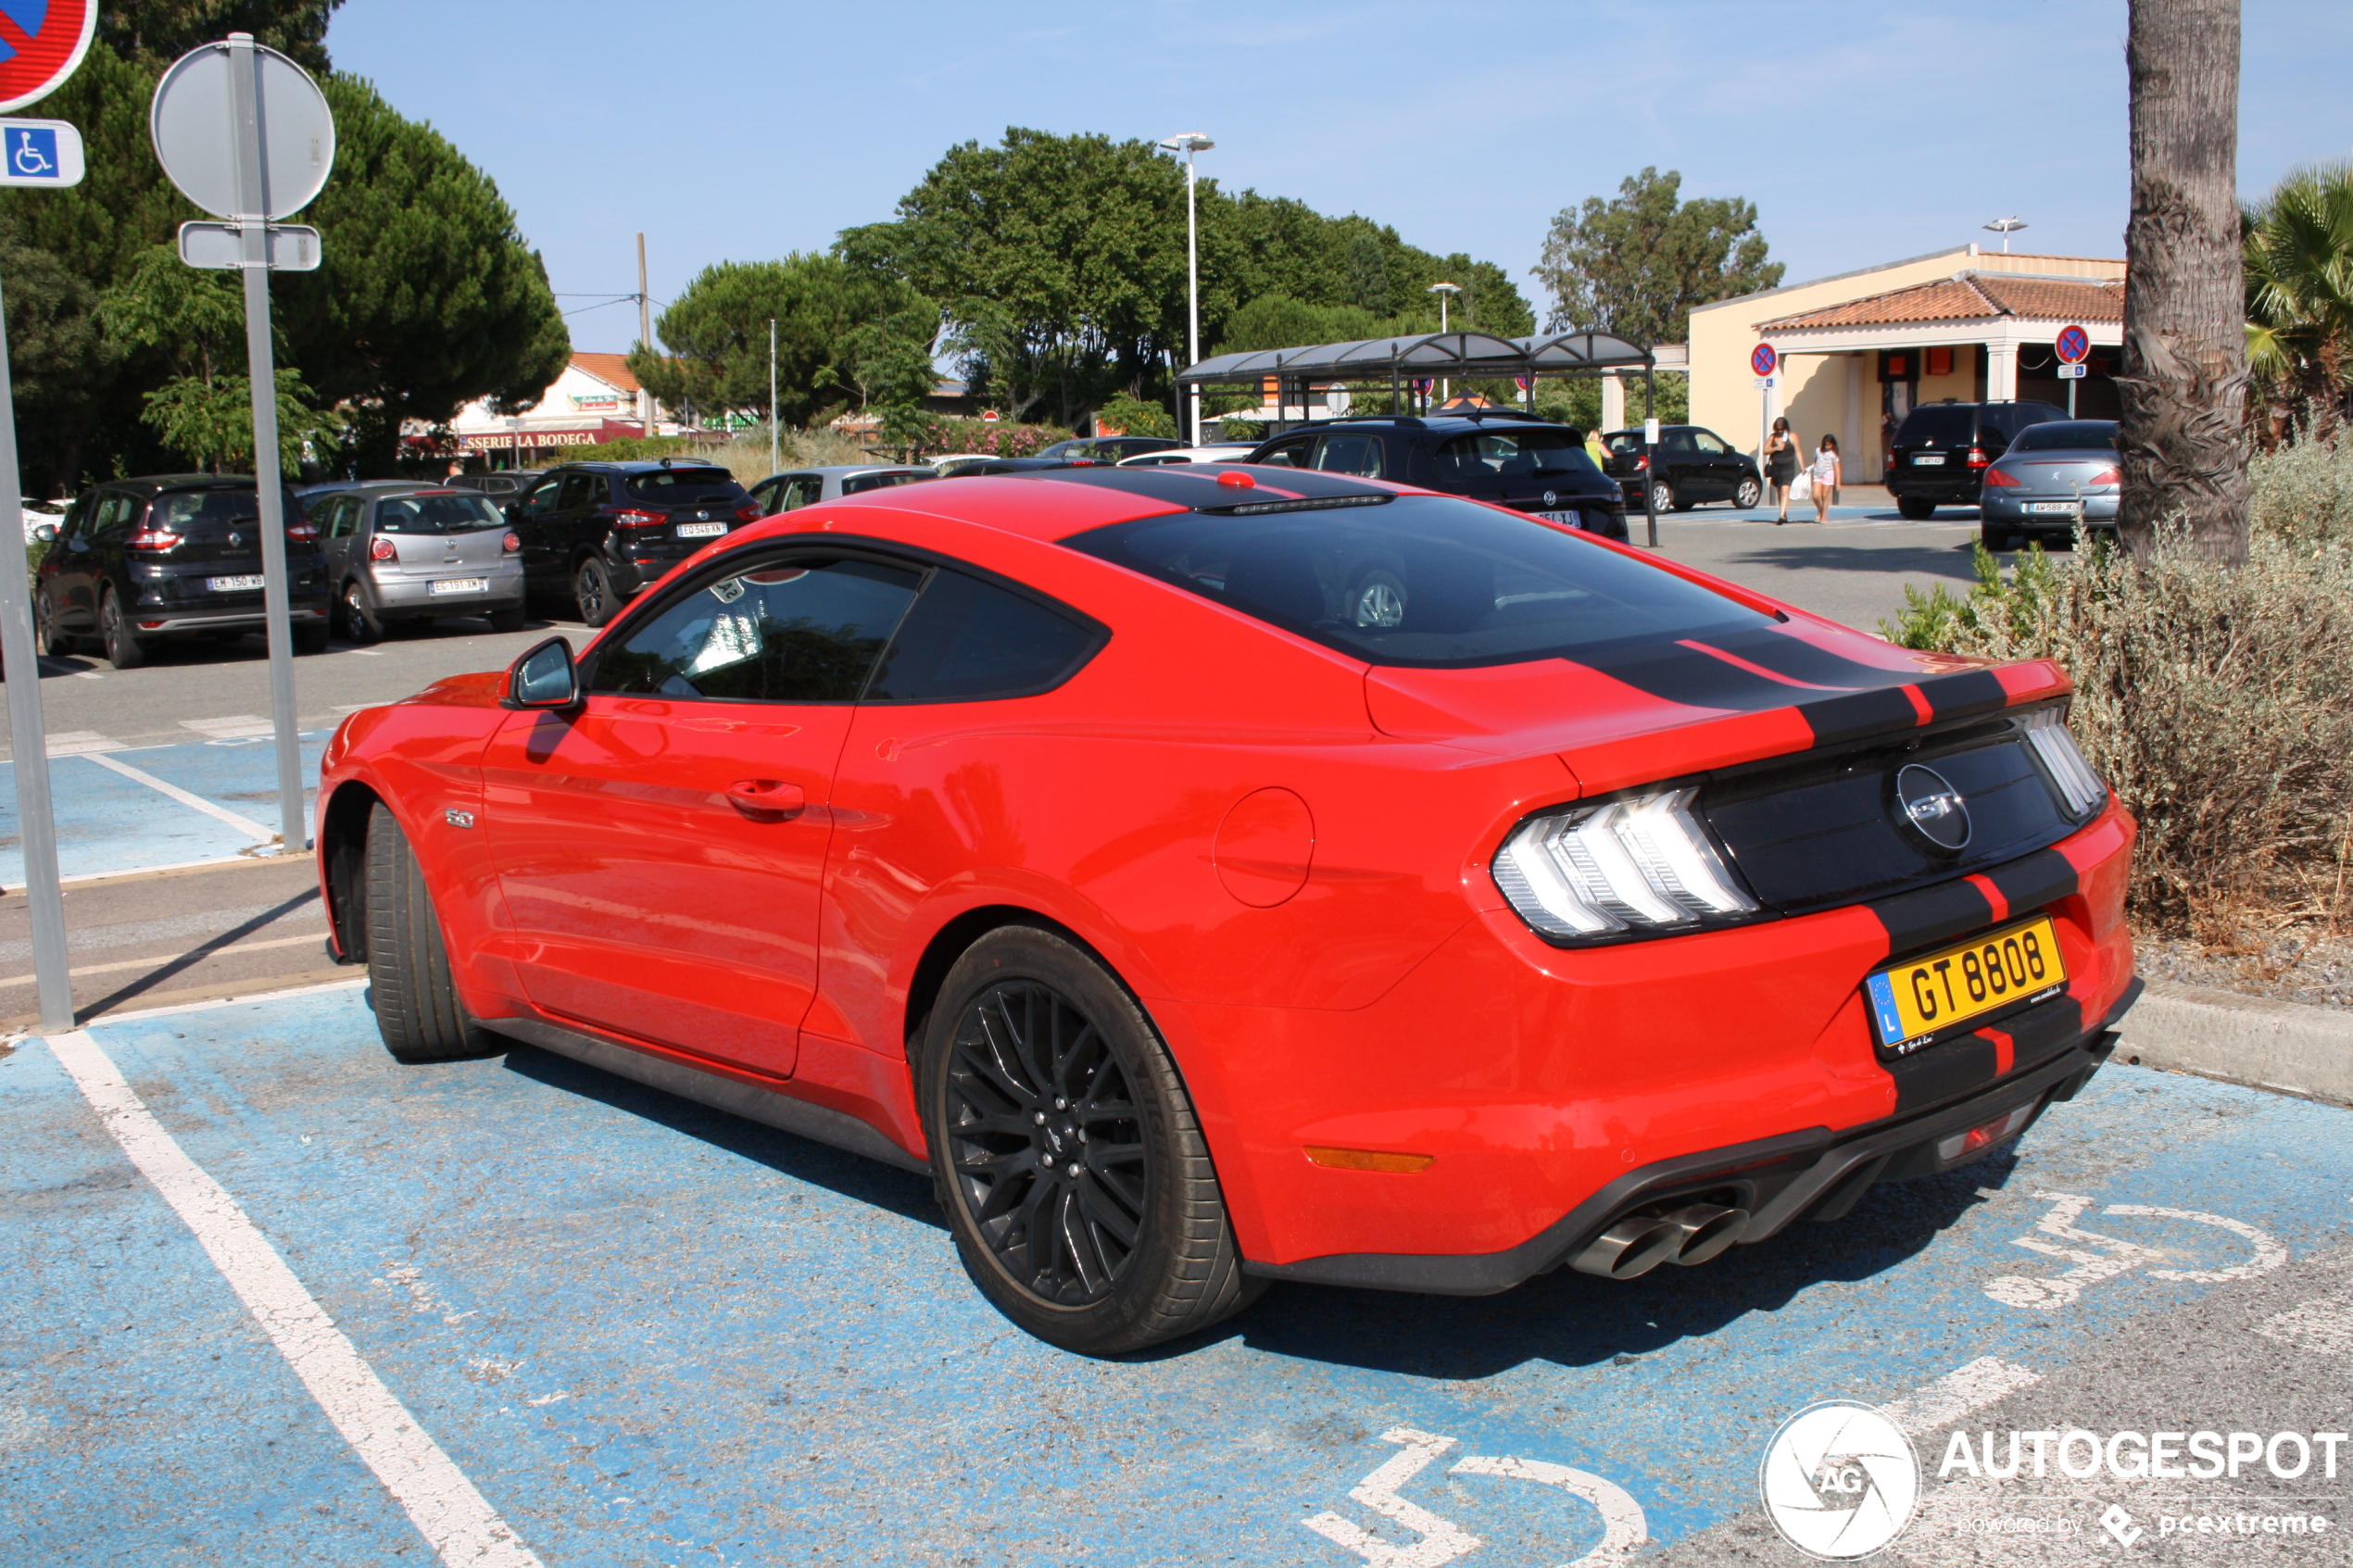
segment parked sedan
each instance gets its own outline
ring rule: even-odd
[[[1622,430],[1602,437],[1609,455],[1608,472],[1622,484],[1629,508],[1643,508],[1645,485],[1649,489],[1651,508],[1658,512],[1688,510],[1700,504],[1721,500],[1743,510],[1759,505],[1765,490],[1755,461],[1708,429],[1692,425],[1664,425],[1657,446],[1645,453],[1642,430]]]
[[[2098,1068],[2136,988],[2123,905],[2133,825],[2069,739],[2061,669],[1917,654],[1617,544],[1469,499],[1327,471],[1096,467],[929,484],[800,509],[744,529],[634,606],[577,657],[563,639],[346,721],[324,753],[318,853],[336,953],[368,964],[383,1042],[410,1062],[493,1051],[513,1038],[932,1176],[968,1275],[1014,1323],[1066,1349],[1110,1355],[1194,1333],[1243,1308],[1269,1280],[1482,1295],[1563,1265],[1621,1280],[1844,1215],[1873,1182],[1938,1174],[2010,1145]],[[1376,576],[1401,614],[1366,613]]]
[[[2116,441],[2117,421],[2061,420],[2029,425],[2015,437],[2003,456],[1985,468],[1979,500],[1983,545],[1991,551],[2016,549],[2030,540],[2068,543],[2079,522],[2089,530],[2114,533],[2121,485]]]
[[[769,516],[818,503],[939,477],[930,466],[896,464],[827,465],[777,474],[750,486],[750,496],[758,516]]]
[[[373,487],[312,497],[309,516],[321,532],[341,633],[351,643],[373,643],[390,623],[457,616],[486,616],[494,632],[520,631],[526,618],[520,538],[487,495],[439,486],[412,485],[396,488]]]
[[[35,530],[46,545],[35,571],[34,613],[40,651],[57,657],[69,653],[80,636],[95,635],[117,670],[139,666],[157,641],[199,636],[233,641],[266,627],[261,533],[255,481],[250,476],[186,474],[117,480],[86,492],[68,509],[63,525]],[[328,592],[317,531],[290,490],[283,506],[292,628],[296,653],[324,652],[328,640]]]

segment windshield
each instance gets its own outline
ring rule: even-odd
[[[631,499],[660,505],[680,506],[744,499],[746,494],[727,470],[715,468],[680,468],[636,474],[628,479],[625,486]]]
[[[1483,432],[1445,441],[1436,455],[1435,465],[1441,482],[1469,483],[1487,480],[1568,475],[1595,476],[1600,474],[1581,442],[1564,431],[1548,429]]]
[[[2020,433],[2009,449],[2014,452],[2061,450],[2116,450],[2116,422],[2105,420],[2057,420],[2036,424]]]
[[[1977,410],[1974,405],[1949,405],[1917,408],[1906,418],[1896,440],[1898,445],[1937,445],[1956,447],[1969,445],[1975,439]]]
[[[1608,646],[1765,628],[1773,620],[1691,582],[1567,532],[1452,497],[1407,495],[1381,505],[1233,518],[1191,513],[1147,519],[1088,531],[1062,541],[1068,546],[1173,584],[1373,664],[1420,667],[1477,667],[1589,654]]]
[[[494,504],[481,495],[447,493],[419,495],[384,499],[376,503],[375,530],[380,533],[409,534],[449,534],[503,526],[506,521]]]

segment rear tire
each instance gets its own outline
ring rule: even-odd
[[[574,572],[573,596],[582,621],[590,628],[601,628],[610,621],[617,608],[609,572],[601,561],[592,557],[583,561]]]
[[[1680,503],[1673,486],[1669,483],[1662,481],[1652,484],[1650,491],[1650,507],[1652,511],[1658,512],[1685,509],[1683,504]]]
[[[321,655],[328,652],[330,638],[330,623],[322,620],[315,622],[305,622],[292,626],[293,650],[296,656]]]
[[[1739,509],[1753,509],[1760,504],[1763,493],[1760,482],[1753,477],[1741,480],[1736,487],[1732,504]]]
[[[114,669],[120,671],[135,668],[145,662],[146,652],[122,610],[115,590],[110,586],[105,590],[99,611],[100,632],[107,658]]]
[[[395,1059],[405,1063],[433,1062],[496,1053],[505,1047],[501,1040],[468,1018],[456,992],[442,929],[418,863],[399,824],[387,807],[378,801],[371,809],[365,852],[365,932],[373,1008],[384,1045]]]
[[[1005,926],[982,936],[952,966],[924,1030],[918,1089],[934,1172],[963,1265],[978,1288],[1008,1318],[1038,1338],[1079,1354],[1104,1356],[1134,1351],[1205,1329],[1254,1301],[1265,1282],[1246,1277],[1209,1152],[1185,1087],[1148,1017],[1115,978],[1069,940],[1033,926]]]
[[[1931,518],[1936,508],[1934,501],[1923,498],[1910,497],[1898,497],[1896,503],[1899,516],[1907,521],[1925,521]]]
[[[59,658],[70,656],[75,650],[75,638],[58,632],[55,624],[55,613],[47,594],[36,588],[34,595],[35,636],[37,652],[44,657]]]
[[[356,578],[345,584],[338,597],[337,617],[341,623],[338,629],[346,641],[357,646],[369,646],[380,640],[384,630],[383,623],[367,604],[363,591]]]
[[[2018,535],[2010,530],[1989,523],[1981,526],[1981,542],[1987,552],[1997,553],[2012,551],[2020,547],[2020,541]]]
[[[527,618],[525,606],[519,604],[491,610],[487,618],[492,632],[501,633],[518,632],[524,629]]]

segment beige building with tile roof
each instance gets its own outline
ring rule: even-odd
[[[1850,483],[1874,482],[1881,475],[1887,438],[1912,406],[1937,401],[2029,400],[2067,405],[2067,383],[2059,379],[2053,340],[2065,325],[2082,325],[2094,345],[2087,375],[2075,384],[2082,417],[2113,418],[2118,409],[2111,378],[2121,340],[2124,262],[2112,259],[1988,252],[1973,245],[1721,301],[1692,311],[1689,339],[1692,419],[1744,450],[1758,451],[1772,417],[1783,413],[1808,449],[1826,433],[1838,435]],[[1771,387],[1759,389],[1749,360],[1759,342],[1772,345],[1780,361]]]

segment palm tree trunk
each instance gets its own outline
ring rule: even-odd
[[[2236,564],[2246,557],[2248,485],[2242,425],[2246,394],[2243,278],[2235,165],[2240,30],[2238,0],[2132,0],[2127,44],[2131,94],[2132,208],[2126,236],[2128,273],[2121,372],[2117,379],[2122,403],[2120,533],[2134,554],[2146,557],[2158,521],[2178,515],[2185,521],[2192,548],[2210,558]]]

